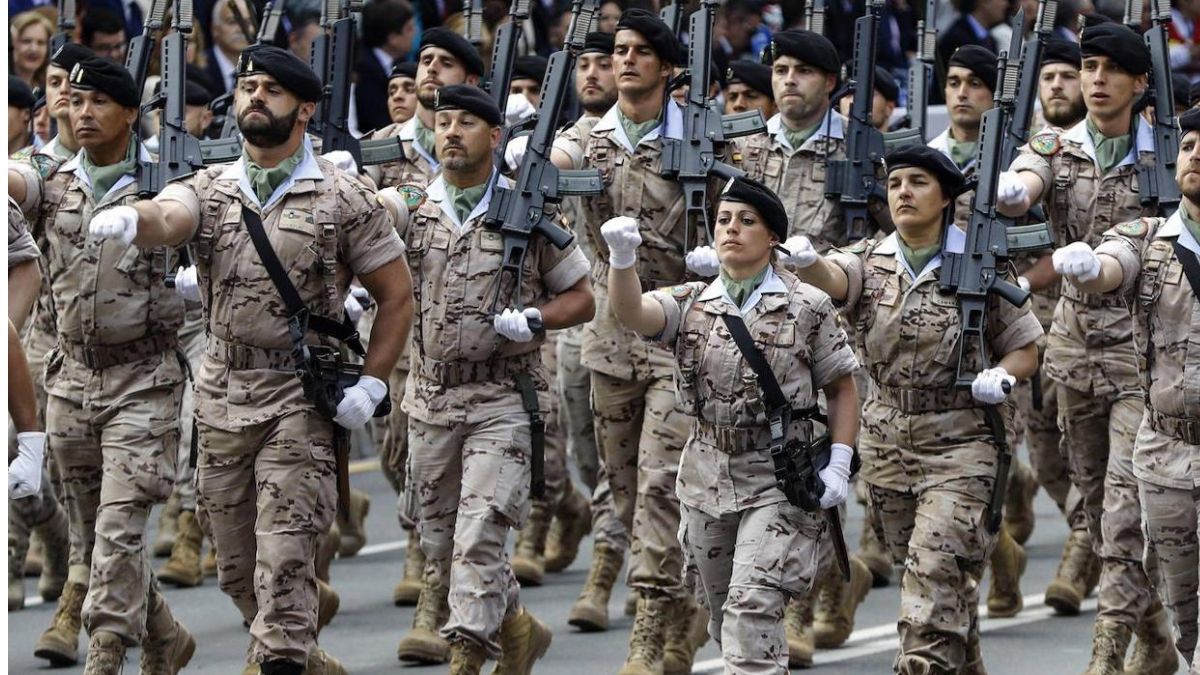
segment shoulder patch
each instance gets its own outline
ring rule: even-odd
[[[683,300],[688,298],[691,293],[691,289],[685,285],[677,285],[672,287],[668,291],[672,297],[678,300]]]
[[[1044,129],[1033,136],[1029,142],[1031,149],[1038,154],[1045,156],[1051,156],[1057,153],[1061,148],[1061,144],[1058,133],[1052,129]]]
[[[1116,232],[1126,236],[1138,238],[1144,237],[1148,230],[1148,225],[1145,219],[1139,219],[1119,224],[1116,228]]]
[[[869,243],[867,239],[861,239],[841,249],[842,250],[850,253],[857,254],[863,253],[867,250]]]
[[[404,200],[408,209],[412,212],[417,210],[426,200],[426,194],[424,190],[418,186],[413,184],[403,184],[396,187],[397,191]]]

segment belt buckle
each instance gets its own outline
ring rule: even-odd
[[[1192,420],[1185,420],[1182,429],[1185,442],[1194,445],[1200,445],[1200,422]]]
[[[91,347],[83,346],[81,353],[83,362],[89,369],[96,370],[101,370],[100,361],[97,353]]]
[[[899,398],[901,411],[905,413],[911,413],[915,411],[916,407],[917,391],[909,388],[901,388]]]

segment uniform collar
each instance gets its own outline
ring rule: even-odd
[[[826,138],[842,141],[845,137],[845,119],[830,107],[824,120],[817,129],[805,142],[801,149],[808,148],[818,140]],[[777,145],[794,150],[786,139],[781,113],[777,113],[767,121],[767,133]]]
[[[739,311],[742,316],[748,315],[766,295],[787,294],[787,287],[776,273],[773,266],[768,265],[768,270],[763,280],[759,285],[749,296]],[[728,294],[722,279],[719,275],[698,296],[697,301],[706,302],[717,300],[722,300],[732,307],[737,307]]]
[[[414,113],[413,117],[403,124],[398,132],[398,136],[401,141],[408,141],[414,149],[432,168],[434,172],[438,172],[440,165],[436,158],[427,153],[423,147],[416,140],[416,131],[419,120],[418,116]]]
[[[682,139],[683,115],[682,110],[672,99],[666,106],[665,121],[647,134],[639,141],[639,145],[663,137],[674,139]],[[592,133],[610,132],[615,139],[631,154],[635,151],[619,121],[619,104],[614,104],[593,128]]]
[[[1137,118],[1136,141],[1123,159],[1115,165],[1113,170],[1136,162],[1135,152],[1153,152],[1154,144],[1153,129],[1141,119],[1140,115],[1134,114]],[[1062,138],[1079,145],[1085,155],[1095,163],[1097,162],[1094,144],[1087,129],[1086,118],[1073,126],[1064,133]]]
[[[265,210],[284,197],[299,180],[322,180],[324,176],[315,158],[310,138],[306,134],[303,138],[304,156],[291,175],[277,187],[265,204],[260,203],[247,175],[244,157],[240,157],[230,165],[218,176],[217,180],[227,180],[236,181],[243,195],[261,210]]]
[[[439,174],[426,189],[426,200],[437,204],[442,214],[454,225],[457,230],[462,230],[465,226],[460,220],[447,195],[444,176]],[[502,175],[497,177],[493,174],[496,179],[484,194],[467,219],[468,224],[485,214],[492,198],[496,186],[504,188],[511,188],[511,183]]]
[[[89,176],[82,166],[82,151],[77,153],[63,163],[59,170],[61,172],[72,172],[81,182],[87,186],[89,193],[92,189],[92,184]],[[136,172],[122,175],[102,198],[108,195],[115,195],[126,186],[136,181]],[[139,143],[139,162],[149,162],[153,159],[144,144]]]
[[[914,273],[904,256],[899,254],[898,232],[892,232],[874,248],[874,253],[894,256],[907,271],[914,282],[923,276],[941,267],[943,256],[941,252],[934,256],[918,274]],[[961,254],[964,250],[965,244],[965,233],[956,226],[950,226],[943,249],[944,252]]]
[[[928,147],[933,148],[952,160],[950,146],[951,132],[949,127],[933,139],[928,143]],[[961,170],[965,175],[974,168],[977,159],[972,158]]]
[[[1154,238],[1176,238],[1179,244],[1200,257],[1200,244],[1194,237],[1189,229],[1184,226],[1180,211],[1185,207],[1181,205],[1177,211],[1171,215],[1155,233]]]

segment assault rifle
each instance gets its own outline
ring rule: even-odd
[[[686,0],[675,0],[660,10],[660,17],[663,21],[671,30],[673,35],[678,37],[682,28],[682,21],[684,12],[686,8],[683,4]]]
[[[805,4],[804,13],[804,25],[805,29],[821,35],[825,35],[825,24],[826,0],[810,0]]]
[[[1170,0],[1151,0],[1151,28],[1145,32],[1144,39],[1150,51],[1152,70],[1149,89],[1144,96],[1154,108],[1153,132],[1155,160],[1152,165],[1137,161],[1138,188],[1141,206],[1146,207],[1155,206],[1162,216],[1171,215],[1181,202],[1181,192],[1175,180],[1176,167],[1180,141],[1172,85],[1172,77],[1168,49],[1167,25],[1171,20]],[[1126,24],[1137,23],[1140,30],[1142,8],[1141,0],[1130,0],[1126,9]],[[1138,159],[1137,128],[1139,113],[1135,112],[1131,120],[1131,131],[1135,161]]]
[[[464,29],[466,38],[478,51],[483,44],[482,31],[482,0],[463,0]]]
[[[718,0],[701,0],[700,7],[689,19],[688,69],[683,75],[690,85],[683,113],[682,139],[662,137],[662,176],[680,182],[685,202],[684,252],[692,249],[692,230],[697,224],[711,237],[709,222],[709,182],[711,175],[728,181],[745,174],[738,169],[716,159],[716,146],[733,138],[766,132],[765,122],[758,110],[724,116],[710,104],[708,95],[711,79],[713,33]],[[675,105],[668,96],[664,106]],[[664,110],[664,123],[669,118]]]
[[[328,59],[323,70],[314,69],[322,81],[324,91],[315,118],[317,132],[322,140],[321,152],[346,151],[350,153],[358,166],[362,165],[361,147],[358,139],[351,134],[349,112],[351,100],[350,86],[353,76],[356,36],[356,25],[354,14],[361,11],[360,0],[326,0],[325,14],[336,18],[330,21],[327,43]]]
[[[1058,0],[1040,0],[1034,30],[1033,39],[1024,45],[1019,77],[1019,85],[1012,115],[1005,133],[1005,140],[1002,152],[1002,161],[1005,167],[1009,166],[1019,153],[1019,148],[1027,142],[1036,104],[1043,50],[1046,42],[1053,36]],[[1015,26],[1024,27],[1014,22]]]
[[[51,57],[64,45],[72,39],[76,24],[76,7],[75,0],[58,0],[58,11],[57,24],[58,32],[52,36],[49,45],[49,53]]]
[[[132,77],[140,97],[145,85],[152,54],[158,34],[162,31],[167,4],[167,0],[153,0],[145,19],[143,32],[129,41],[129,47],[125,67]]]
[[[933,82],[936,40],[936,0],[926,0],[924,17],[918,22],[917,30],[918,48],[916,58],[910,66],[908,76],[907,115],[908,129],[914,130],[921,143],[928,142],[928,132],[927,111],[929,88]]]
[[[513,0],[510,6],[509,21],[497,28],[490,71],[484,88],[502,112],[506,110],[513,69],[515,63],[522,24],[530,16],[530,0]]]

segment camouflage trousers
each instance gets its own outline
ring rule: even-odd
[[[987,529],[988,500],[994,480],[989,478],[950,478],[917,492],[896,491],[869,484],[870,507],[877,515],[877,533],[890,551],[895,564],[905,566],[901,582],[901,603],[899,624],[900,650],[893,664],[894,672],[906,675],[924,674],[943,675],[958,673],[967,660],[968,643],[978,639],[978,584],[996,539]]]
[[[639,380],[627,380],[592,371],[592,402],[595,413],[597,438],[617,517],[624,529],[618,532],[615,527],[603,529],[594,526],[596,540],[608,543],[618,550],[625,551],[633,537],[628,582],[631,587],[678,597],[682,595],[682,553],[677,536],[680,514],[675,488],[681,451],[690,431],[692,419],[676,408],[676,397],[670,370],[665,375]],[[655,368],[656,374],[664,369]]]
[[[529,513],[531,441],[528,414],[519,408],[479,423],[441,426],[410,417],[410,466],[421,509],[417,529],[426,559],[425,577],[449,588],[449,618],[441,633],[449,640],[470,640],[484,647],[492,659],[500,657],[499,630],[503,619],[519,612],[518,586],[505,548],[510,529],[521,528]]]
[[[1193,664],[1200,620],[1200,607],[1197,600],[1200,586],[1200,488],[1185,489],[1171,488],[1139,480],[1139,493],[1147,536],[1147,551],[1155,554],[1146,556],[1147,561],[1156,560],[1157,568],[1156,580],[1161,583],[1159,593],[1170,612],[1175,628],[1175,645],[1187,663]]]
[[[119,635],[127,645],[139,644],[144,636],[147,611],[158,591],[145,546],[146,525],[152,506],[169,498],[177,468],[178,417],[182,385],[146,389],[106,406],[77,402],[51,395],[47,404],[47,443],[63,476],[64,502],[70,521],[69,580],[89,585],[82,611],[83,624],[90,635],[101,629]]]
[[[580,363],[581,351],[580,326],[560,332],[557,342],[557,364],[556,383],[563,427],[567,440],[567,452],[574,462],[583,483],[594,492],[597,486],[599,470],[599,458],[593,413],[590,405],[591,391],[591,371]]]
[[[415,528],[417,515],[416,500],[412,499],[408,468],[409,456],[409,417],[402,409],[401,404],[404,398],[409,370],[394,369],[388,381],[392,410],[385,420],[386,428],[379,457],[382,473],[397,495],[397,511],[398,519],[403,529],[411,531]]]
[[[1072,480],[1081,493],[1088,528],[1102,561],[1102,570],[1099,585],[1097,619],[1105,619],[1135,628],[1151,605],[1151,586],[1142,564],[1145,543],[1142,528],[1137,482],[1133,474],[1132,458],[1135,437],[1143,415],[1143,404],[1137,391],[1113,397],[1093,396],[1061,385],[1058,389],[1059,420],[1070,465]]]
[[[818,569],[818,562],[826,527],[821,514],[808,513],[783,501],[717,516],[684,504],[678,536],[684,553],[689,581],[698,601],[710,616],[708,634],[720,645],[727,672],[761,674],[787,673],[788,650],[783,620],[785,607],[790,598],[811,592]]]
[[[9,499],[8,524],[8,554],[10,577],[15,572],[18,577],[24,568],[32,530],[55,520],[58,514],[64,511],[54,491],[50,474],[50,466],[43,467],[41,487],[38,494],[22,499]]]
[[[1057,383],[1046,374],[1042,369],[1034,376],[1039,378],[1041,398],[1041,408],[1035,407],[1031,380],[1018,383],[1013,395],[1019,412],[1014,421],[1015,440],[1011,445],[1015,449],[1023,438],[1027,446],[1031,466],[1039,485],[1043,487],[1065,516],[1072,531],[1086,529],[1087,525],[1081,492],[1071,483],[1070,472],[1058,420]]]
[[[195,478],[195,468],[192,458],[192,446],[195,441],[194,416],[195,405],[194,398],[194,377],[199,368],[206,344],[206,326],[202,313],[198,316],[189,311],[185,322],[179,333],[179,348],[183,353],[189,369],[189,378],[184,388],[180,417],[180,440],[178,450],[178,475],[176,479],[174,491],[179,498],[181,510],[195,512],[197,505]]]
[[[544,469],[545,490],[542,500],[548,504],[553,512],[559,503],[565,489],[566,482],[570,479],[567,464],[567,455],[568,441],[563,421],[563,406],[552,386],[548,410],[542,411],[545,422]],[[547,373],[553,374],[557,373],[558,367],[557,354],[558,332],[551,332],[541,347],[541,354]]]
[[[332,422],[312,410],[302,410],[234,431],[199,425],[198,493],[200,505],[207,513],[217,553],[219,588],[231,598],[250,628],[249,662],[280,659],[303,664],[317,641],[317,588],[314,564],[318,537],[330,529],[337,511],[337,491]]]

